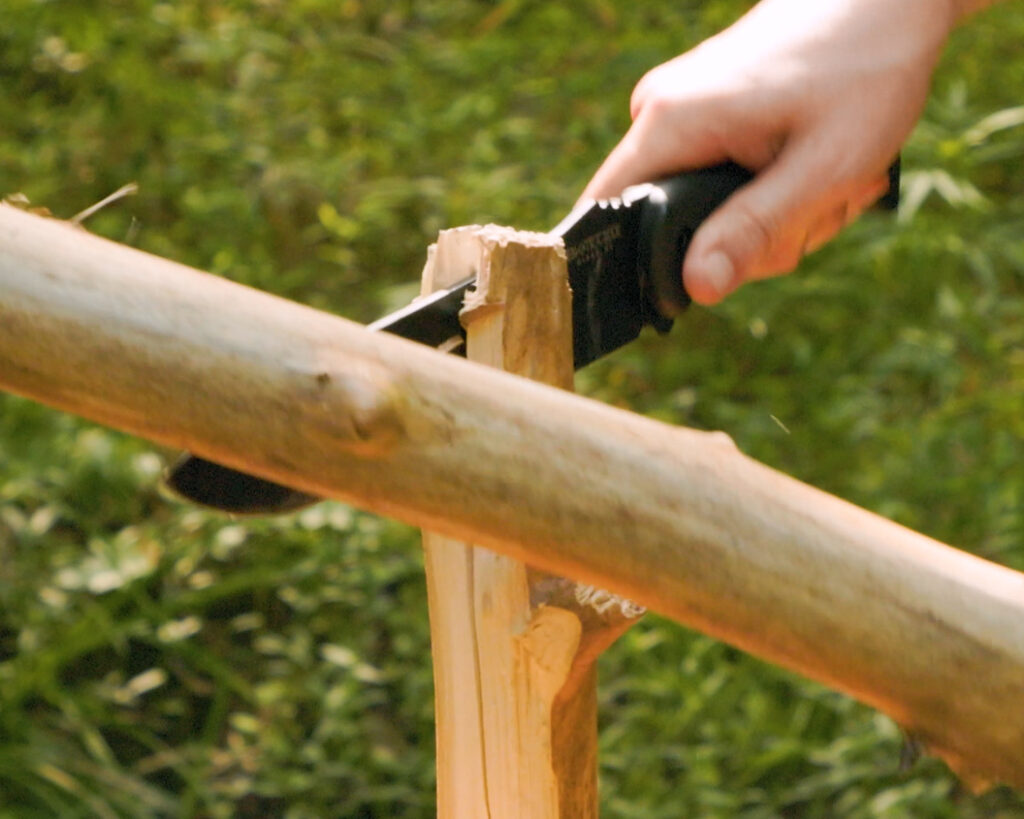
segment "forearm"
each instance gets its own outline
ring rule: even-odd
[[[953,0],[954,11],[957,21],[961,21],[972,14],[993,5],[1003,0]]]
[[[683,270],[685,286],[696,302],[714,303],[744,282],[792,271],[803,255],[828,241],[889,187],[885,170],[913,128],[925,105],[933,72],[952,30],[970,15],[1000,0],[761,0],[736,23],[690,51],[650,71],[635,88],[631,102],[633,125],[588,184],[586,196],[612,197],[627,186],[689,168],[706,167],[729,159],[755,172],[755,178],[713,213],[692,237]]]

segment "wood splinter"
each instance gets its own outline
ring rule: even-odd
[[[517,560],[424,531],[435,674],[438,759],[438,815],[442,817],[597,817],[596,659],[644,610],[610,593],[531,569]],[[429,254],[423,280],[424,295],[475,273],[478,285],[469,294],[461,318],[467,332],[467,358],[569,390],[573,389],[571,299],[561,241],[550,236],[490,226],[445,230]]]

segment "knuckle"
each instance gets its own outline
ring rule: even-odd
[[[773,255],[780,247],[783,234],[782,219],[769,209],[757,206],[741,198],[734,202],[734,210],[733,215],[735,231],[743,246],[749,248],[749,256],[754,257],[766,258]]]
[[[634,118],[638,115],[639,111],[644,108],[650,94],[653,81],[654,72],[653,70],[646,73],[636,84],[632,92],[630,100],[630,106],[631,112]]]
[[[673,118],[677,102],[674,98],[663,89],[654,85],[642,90],[638,103],[634,103],[632,109],[634,120],[642,114],[648,121],[662,126]]]
[[[660,108],[664,103],[664,84],[660,79],[662,73],[658,67],[647,72],[637,83],[632,93],[630,101],[631,113],[634,119],[639,115],[641,111],[647,112],[652,108]]]

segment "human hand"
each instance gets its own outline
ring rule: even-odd
[[[763,0],[733,26],[686,53],[650,71],[635,88],[631,103],[633,124],[588,185],[583,195],[597,198],[617,195],[625,186],[732,159],[756,173],[755,180],[738,191],[705,221],[692,239],[683,268],[684,286],[695,301],[711,305],[747,281],[791,272],[805,254],[827,242],[888,189],[887,169],[923,110],[935,64],[959,13],[953,1],[917,0]]]

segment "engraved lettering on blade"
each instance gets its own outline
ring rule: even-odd
[[[603,321],[604,317],[600,309],[599,294],[601,290],[604,271],[608,257],[605,251],[594,255],[592,259],[593,265],[591,273],[586,282],[586,294],[585,299],[587,320],[586,327],[588,332],[590,348],[589,355],[591,360],[599,355],[598,351],[603,350]]]
[[[588,236],[567,249],[567,261],[571,263],[580,262],[585,263],[594,261],[607,255],[616,241],[622,237],[623,232],[621,223],[616,222]]]

